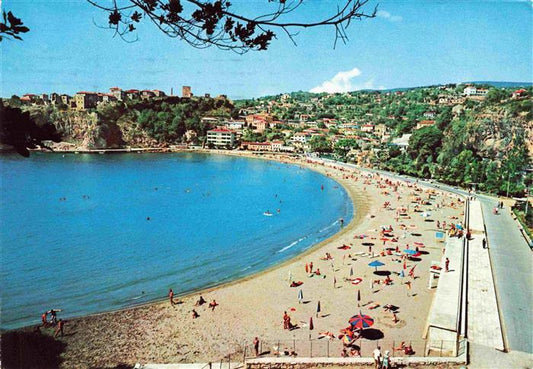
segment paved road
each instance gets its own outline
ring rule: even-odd
[[[497,216],[491,213],[496,201],[488,197],[480,196],[479,198],[482,204],[488,239],[489,251],[492,260],[496,291],[499,297],[500,309],[502,313],[504,333],[510,349],[533,354],[533,312],[532,308],[533,300],[533,255],[528,245],[519,230],[516,221],[512,218],[508,209],[503,209]]]
[[[533,254],[529,246],[521,234],[516,221],[512,218],[508,209],[503,209],[498,216],[491,213],[497,199],[479,194],[478,198],[482,204],[491,260],[496,291],[499,301],[499,307],[502,317],[502,324],[505,338],[507,342],[508,349],[533,354],[533,294]],[[468,196],[466,191],[442,184],[438,184],[418,181],[429,186]],[[394,178],[416,181],[418,179],[377,170],[368,170],[368,171],[381,173]],[[350,167],[357,168],[352,165],[346,165]]]

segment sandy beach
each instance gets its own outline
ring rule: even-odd
[[[262,351],[289,348],[304,356],[309,354],[309,338],[313,339],[313,355],[340,356],[341,340],[318,339],[320,332],[332,332],[336,337],[341,329],[347,327],[349,318],[361,312],[374,318],[374,324],[357,343],[366,357],[379,341],[384,350],[411,340],[415,351],[422,351],[427,318],[435,289],[428,289],[429,268],[432,261],[441,263],[443,243],[436,242],[437,220],[440,225],[461,222],[463,209],[456,196],[418,187],[413,183],[389,181],[383,176],[330,168],[285,157],[280,160],[307,166],[333,178],[347,190],[354,204],[355,213],[351,222],[335,235],[296,258],[254,276],[187,296],[174,296],[181,303],[173,305],[167,300],[131,309],[68,320],[65,327],[65,336],[57,338],[65,344],[60,367],[67,368],[114,367],[120,364],[198,362],[217,361],[229,354],[242,358],[245,344],[248,356],[254,336],[260,338]],[[283,329],[283,311],[288,313],[296,329]],[[411,260],[402,257],[405,249],[417,249],[421,252]],[[397,308],[395,323],[393,313],[384,308],[389,304]],[[200,295],[208,302],[200,306],[194,306]],[[385,264],[377,268],[368,266],[374,260]],[[320,269],[320,275],[310,273],[308,265],[312,262],[314,271]],[[219,304],[213,311],[208,305],[213,299]],[[194,320],[190,315],[193,308],[200,316]],[[303,282],[299,287],[290,287],[291,281]],[[44,328],[43,334],[53,334],[52,328]],[[303,295],[302,304],[297,297],[301,290]],[[384,285],[387,274],[392,281]],[[415,278],[408,276],[413,267]],[[314,327],[310,330],[310,317]],[[316,308],[320,301],[320,313]]]

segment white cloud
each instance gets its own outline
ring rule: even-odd
[[[391,22],[398,22],[402,21],[403,18],[401,16],[393,15],[392,14],[388,12],[383,10],[380,10],[376,13],[377,17],[385,19]]]
[[[321,84],[311,89],[310,92],[315,93],[328,92],[326,93],[348,92],[357,90],[368,89],[384,89],[383,86],[376,87],[374,84],[374,79],[372,78],[363,83],[354,83],[353,79],[360,76],[363,73],[356,67],[351,70],[347,71],[340,71],[330,80],[325,81]]]

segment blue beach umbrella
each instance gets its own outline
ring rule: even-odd
[[[411,255],[413,255],[417,253],[417,251],[412,249],[406,249],[405,248],[404,253]]]
[[[385,264],[377,260],[374,261],[368,264],[368,266],[375,267],[377,272],[377,267],[385,265]]]

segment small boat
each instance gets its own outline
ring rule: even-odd
[[[273,214],[269,211],[267,211],[262,214],[265,216],[272,216]]]

